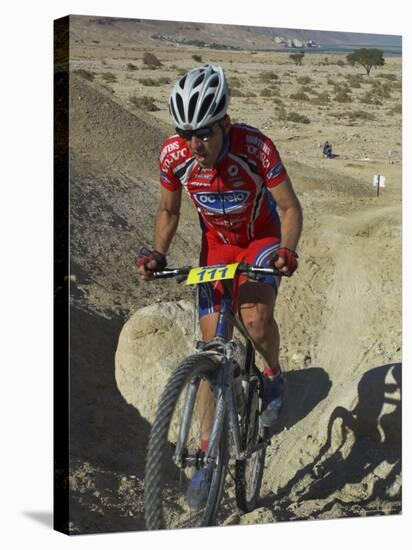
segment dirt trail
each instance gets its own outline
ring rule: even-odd
[[[397,289],[391,289],[387,283],[390,272],[395,279],[400,279],[400,266],[398,262],[391,263],[391,256],[385,258],[385,252],[382,242],[383,232],[390,233],[394,222],[399,224],[401,211],[400,207],[381,207],[366,210],[361,209],[344,218],[340,218],[330,215],[323,221],[321,231],[326,231],[329,236],[330,246],[335,252],[333,282],[328,288],[326,298],[329,314],[325,324],[328,328],[319,339],[319,347],[322,351],[322,361],[323,365],[334,364],[341,365],[343,361],[351,366],[358,365],[361,370],[370,364],[366,359],[379,342],[385,340],[385,334],[394,324],[392,304],[386,302],[386,293],[390,299],[394,292],[399,296]],[[362,340],[368,345],[354,345],[354,341],[361,344]],[[331,341],[336,345],[330,345]]]
[[[332,256],[324,255],[325,279],[312,282],[314,293],[322,296],[323,311],[320,317],[320,330],[309,320],[306,333],[311,345],[303,336],[297,361],[289,361],[287,373],[289,405],[283,425],[278,427],[264,480],[267,501],[266,519],[296,519],[304,517],[336,517],[354,515],[364,504],[363,513],[395,513],[399,506],[386,496],[378,483],[387,462],[386,475],[393,480],[391,490],[399,493],[400,473],[399,439],[400,435],[400,349],[399,345],[401,312],[394,309],[394,304],[399,303],[401,288],[392,282],[400,281],[401,265],[391,260],[400,253],[399,245],[389,247],[382,243],[400,230],[400,207],[385,206],[376,208],[354,208],[344,217],[329,213],[318,218],[319,235],[327,235]],[[325,472],[325,460],[328,484],[319,484],[319,472]],[[351,480],[362,481],[362,487],[351,485]],[[342,468],[343,475],[339,476],[333,468]],[[356,476],[356,467],[364,473]],[[317,242],[315,237],[312,244],[316,250]],[[306,306],[303,311],[306,316],[309,310]]]

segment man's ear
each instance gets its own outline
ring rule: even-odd
[[[222,126],[225,133],[226,134],[230,131],[231,125],[231,120],[229,115],[225,115],[225,116],[222,121]]]

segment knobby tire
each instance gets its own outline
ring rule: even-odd
[[[191,380],[197,377],[212,380],[219,368],[209,355],[199,353],[184,360],[172,373],[161,396],[155,420],[152,426],[148,448],[145,472],[145,493],[144,498],[146,527],[151,530],[179,527],[188,527],[214,525],[220,501],[222,497],[227,461],[227,446],[226,419],[223,427],[217,462],[214,468],[207,504],[201,518],[197,518],[195,526],[190,523],[190,517],[186,524],[178,518],[177,525],[168,525],[164,512],[165,494],[167,481],[167,475],[165,475],[164,462],[172,456],[173,452],[168,436],[172,418],[180,398]]]
[[[244,513],[248,513],[254,510],[259,496],[263,475],[266,452],[266,446],[251,455],[248,459],[236,461],[235,472],[236,499],[239,510]],[[248,440],[253,445],[266,436],[267,430],[261,427],[260,422],[259,399],[262,395],[263,390],[260,374],[251,378],[249,396],[246,411],[246,418],[245,427],[243,435],[243,444],[246,445]]]

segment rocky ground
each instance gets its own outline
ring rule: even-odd
[[[281,360],[286,373],[288,405],[270,446],[259,505],[253,513],[239,517],[230,488],[225,498],[221,520],[224,525],[397,513],[401,510],[400,394],[401,369],[401,58],[386,58],[384,66],[373,70],[368,78],[361,68],[347,66],[344,55],[306,55],[301,66],[294,65],[286,52],[232,51],[168,47],[156,41],[148,44],[163,65],[152,70],[142,62],[147,45],[110,42],[110,31],[103,24],[87,43],[87,29],[72,29],[70,98],[71,272],[69,281],[71,294],[71,533],[144,530],[142,497],[145,453],[152,418],[148,404],[162,388],[154,388],[154,394],[140,391],[139,382],[148,379],[154,345],[159,358],[167,356],[171,340],[177,344],[168,359],[171,364],[192,345],[191,290],[173,283],[141,284],[132,266],[140,246],[151,243],[158,194],[157,157],[161,142],[170,131],[166,102],[171,84],[181,72],[197,64],[192,55],[201,55],[203,62],[217,62],[224,67],[232,85],[231,118],[259,127],[275,141],[301,200],[305,220],[300,249],[300,267],[293,278],[283,282],[276,313],[282,336]],[[171,251],[169,264],[196,264],[199,244],[196,213],[185,199],[179,230]],[[152,319],[159,318],[165,303],[186,320],[160,331],[153,321],[148,330],[126,337],[143,307],[152,306]],[[331,141],[336,158],[322,159],[321,143]],[[386,176],[386,185],[378,194],[371,181],[376,173]],[[289,121],[293,112],[308,119],[309,123]],[[120,365],[118,356],[129,357]],[[176,309],[179,299],[184,306]]]

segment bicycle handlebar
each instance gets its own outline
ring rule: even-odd
[[[251,278],[256,278],[257,275],[283,276],[286,275],[275,268],[253,266],[246,263],[240,263],[237,268],[236,275],[244,275]],[[167,269],[153,273],[153,278],[158,279],[171,278],[176,277],[179,283],[180,282],[184,281],[192,268],[191,266],[179,268]]]

